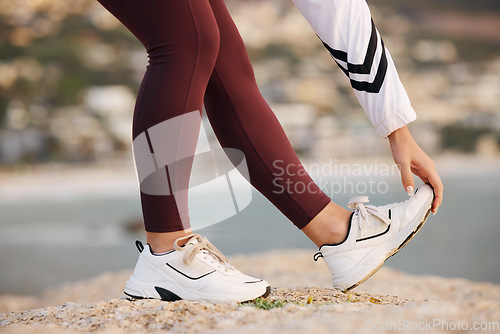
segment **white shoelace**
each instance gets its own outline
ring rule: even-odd
[[[368,220],[368,215],[370,214],[378,218],[388,225],[390,225],[391,221],[387,215],[381,211],[378,207],[371,205],[364,205],[369,202],[369,196],[359,196],[351,199],[348,203],[348,207],[358,213],[358,216],[360,220],[360,229],[371,226]]]
[[[221,270],[228,271],[235,268],[231,265],[230,265],[227,259],[206,237],[202,237],[198,234],[190,234],[190,235],[176,239],[174,243],[174,249],[178,251],[184,251],[183,262],[188,265],[192,263],[196,255],[201,251],[204,255],[204,259],[209,261],[212,263],[217,265]],[[178,246],[178,241],[189,240],[182,246]],[[189,242],[192,238],[196,239],[197,243],[193,244]]]
[[[358,215],[359,219],[359,226],[360,230],[370,226],[368,218],[369,214],[377,217],[385,223],[385,224],[390,225],[391,221],[387,215],[381,211],[378,207],[371,205],[364,205],[369,202],[369,196],[359,196],[353,198],[349,201],[347,206],[354,211],[354,213]],[[313,258],[316,262],[320,257],[324,257],[321,251],[314,254]],[[351,246],[355,243],[356,239],[351,237],[350,242]]]

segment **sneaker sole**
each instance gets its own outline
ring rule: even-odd
[[[157,291],[160,296],[162,301],[167,301],[171,302],[180,300],[184,300],[183,299],[174,293],[166,289],[160,288],[162,287],[156,287],[155,285],[155,290]],[[267,286],[266,289],[265,293],[260,296],[256,297],[252,299],[241,301],[238,303],[244,303],[249,302],[259,297],[266,298],[270,295],[271,290],[270,286]],[[133,295],[128,293],[124,290],[124,294],[134,299],[139,299],[137,300],[146,299],[157,299],[159,298],[146,297]],[[222,300],[215,300],[219,302],[224,301]]]
[[[411,233],[407,237],[397,248],[387,254],[384,260],[380,264],[361,280],[349,287],[341,291],[346,292],[355,288],[363,283],[377,272],[383,265],[387,259],[394,255],[402,249],[418,232],[423,226],[430,214],[432,206],[432,200],[430,206],[425,215],[423,219]],[[434,200],[434,195],[433,198]]]

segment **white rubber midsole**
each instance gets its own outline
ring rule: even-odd
[[[127,282],[124,291],[128,295],[134,297],[145,298],[162,299],[155,287],[158,287],[172,292],[183,300],[213,301],[226,302],[231,301],[240,302],[252,300],[265,294],[268,286],[264,286],[257,293],[249,294],[226,294],[211,294],[189,289],[181,286],[178,284],[162,281],[163,282],[143,282],[137,279],[132,275]]]

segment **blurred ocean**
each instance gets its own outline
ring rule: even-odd
[[[18,192],[0,187],[0,294],[37,294],[48,286],[91,278],[103,272],[133,268],[138,254],[133,242],[137,239],[146,240],[141,228],[141,214],[137,187],[133,174],[128,172],[129,177],[108,183],[92,179],[79,179],[74,185],[68,176],[65,184],[52,187],[36,186],[32,192],[28,186]],[[389,259],[386,265],[409,273],[467,278],[476,281],[487,281],[500,284],[500,262],[497,257],[500,253],[500,168],[465,168],[459,164],[450,164],[442,174],[445,190],[445,201],[437,216],[431,216],[422,230],[398,255]],[[201,231],[226,255],[261,252],[271,249],[306,248],[314,254],[316,247],[261,195],[254,190],[251,204],[237,215]],[[398,175],[384,176],[345,176],[320,180],[336,192],[332,196],[337,203],[345,205],[349,199],[358,194],[350,190],[362,189],[371,182],[385,194],[369,194],[372,204],[381,205],[406,199]],[[196,203],[197,210],[211,210],[202,203]]]

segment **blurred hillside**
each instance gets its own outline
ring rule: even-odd
[[[500,31],[500,2],[489,0],[480,0],[476,1],[466,0],[442,0],[438,1],[424,0],[420,1],[398,0],[376,0],[369,3],[376,5],[385,11],[391,11],[403,16],[412,24],[412,30],[406,36],[410,41],[425,37],[437,39],[447,39],[453,42],[457,50],[461,60],[470,61],[481,61],[499,56],[500,35],[496,32]]]
[[[132,115],[135,96],[147,63],[147,56],[139,42],[94,0],[0,0],[0,165],[5,167],[37,162],[90,162],[120,159],[129,154]],[[500,27],[500,3],[493,1],[444,0],[438,1],[378,0],[369,2],[376,23],[398,67],[399,73],[419,116],[419,121],[411,127],[422,146],[432,152],[447,150],[497,156],[500,139]],[[351,155],[361,155],[387,153],[387,144],[378,139],[356,101],[347,80],[331,59],[298,11],[288,0],[261,1],[229,0],[228,6],[248,48],[262,92],[275,111],[296,149],[301,154],[315,159]],[[361,147],[353,140],[354,136],[368,145]]]

